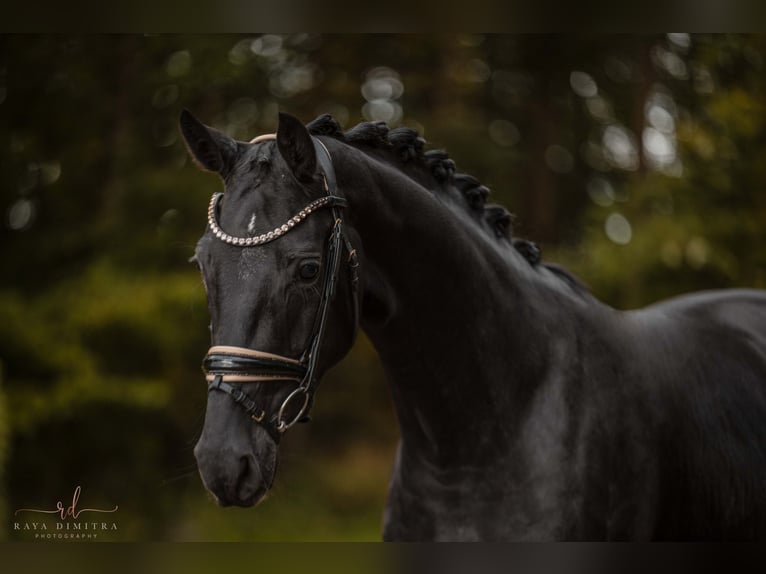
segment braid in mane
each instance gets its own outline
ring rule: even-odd
[[[462,194],[466,201],[469,211],[480,221],[484,219],[486,200],[490,192],[488,188],[480,183],[476,178],[470,175],[461,173],[457,173],[452,178],[452,183]]]
[[[339,123],[329,114],[323,114],[306,125],[307,128],[310,133],[317,136],[322,135],[332,137],[341,141],[345,141],[345,137]]]
[[[422,162],[424,158],[425,141],[416,130],[406,127],[400,127],[389,131],[387,139],[397,154],[399,160],[404,163],[413,162]]]
[[[505,207],[495,204],[485,205],[484,214],[484,218],[489,228],[498,239],[505,240],[510,242],[512,239],[512,228],[514,217]]]
[[[389,128],[385,122],[380,121],[378,122],[363,122],[345,132],[345,141],[350,144],[355,145],[363,145],[374,148],[386,148],[390,147],[390,143],[387,138],[389,132]]]
[[[426,166],[430,169],[433,176],[437,182],[442,183],[448,182],[454,174],[456,170],[455,162],[451,159],[446,151],[442,150],[430,150],[424,154]]]
[[[541,261],[541,250],[537,244],[528,240],[517,238],[512,239],[513,247],[526,258],[533,266],[539,264]]]

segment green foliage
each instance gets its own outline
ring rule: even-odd
[[[764,38],[737,38],[737,47],[724,59],[717,49],[719,42],[731,49],[730,40],[717,38],[703,45],[697,66],[707,65],[720,85],[709,93],[698,95],[694,108],[680,109],[677,121],[678,154],[682,168],[679,174],[650,171],[628,181],[622,188],[623,201],[606,207],[592,206],[586,214],[584,238],[575,249],[562,248],[559,254],[590,283],[595,293],[614,305],[627,308],[636,307],[667,297],[703,288],[766,287],[766,252],[756,247],[763,239],[766,226],[766,202],[762,193],[766,172],[761,158],[766,155],[766,104],[761,96],[766,85],[760,72]],[[608,216],[616,212],[625,216],[632,226],[632,240],[626,246],[604,241],[604,226]],[[745,66],[740,75],[728,76],[729,67]]]

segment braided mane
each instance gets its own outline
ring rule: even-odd
[[[447,195],[456,204],[462,207],[481,229],[490,237],[516,251],[533,267],[541,266],[558,276],[577,293],[587,293],[588,289],[580,280],[558,265],[542,263],[540,246],[528,240],[513,237],[514,215],[501,205],[485,203],[491,191],[472,175],[457,172],[455,163],[444,150],[425,150],[426,142],[415,129],[407,127],[389,128],[385,122],[363,122],[344,132],[338,122],[330,114],[323,114],[306,125],[312,135],[332,137],[355,147],[364,147],[367,152],[393,163],[402,171],[430,191]]]

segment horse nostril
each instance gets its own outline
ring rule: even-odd
[[[253,455],[244,455],[239,458],[239,466],[236,487],[237,494],[241,500],[246,500],[253,497],[259,485],[259,473]]]
[[[239,477],[240,481],[246,478],[249,473],[250,466],[247,455],[244,455],[239,458],[239,467],[240,465],[239,473]]]

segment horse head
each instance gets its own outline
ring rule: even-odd
[[[211,347],[203,364],[209,390],[204,427],[194,451],[203,483],[221,505],[251,506],[261,500],[274,483],[279,447],[281,435],[296,422],[307,420],[316,387],[324,372],[350,351],[356,331],[358,308],[356,293],[356,255],[342,214],[347,202],[338,194],[332,160],[323,142],[311,136],[301,121],[281,113],[277,133],[246,142],[236,141],[199,121],[185,109],[180,116],[180,128],[191,156],[202,169],[216,173],[223,179],[224,191],[213,196],[208,210],[208,225],[194,252],[205,286],[211,322]]]

